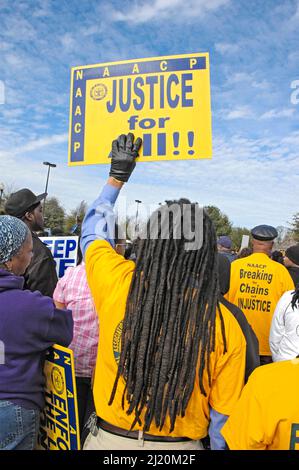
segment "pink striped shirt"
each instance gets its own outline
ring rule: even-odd
[[[62,303],[73,312],[74,328],[73,340],[69,347],[74,352],[75,368],[75,375],[79,377],[92,377],[96,362],[98,343],[99,331],[98,320],[90,290],[87,283],[85,267],[84,263],[74,268],[68,268],[63,278],[59,280],[53,295],[53,300]]]

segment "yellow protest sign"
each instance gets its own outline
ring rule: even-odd
[[[131,132],[144,140],[139,161],[181,160],[190,159],[211,158],[212,153],[210,90],[209,59],[208,53],[189,54],[124,61],[77,67],[72,69],[71,76],[70,126],[69,145],[69,165],[84,165],[110,162],[111,143],[119,134]]]
[[[78,417],[76,387],[74,369],[74,362],[72,350],[55,344],[47,353],[44,369],[44,373],[46,381],[45,388],[45,407],[41,415],[40,429],[38,441],[38,448],[41,450],[80,450],[79,424]]]

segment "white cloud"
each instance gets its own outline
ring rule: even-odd
[[[275,225],[285,225],[297,210],[293,201],[299,197],[299,176],[298,172],[299,156],[299,132],[294,132],[281,140],[277,138],[249,139],[236,135],[231,138],[214,138],[213,153],[213,160],[201,160],[197,162],[163,162],[150,165],[143,163],[141,168],[137,165],[136,174],[142,175],[146,172],[148,181],[153,181],[153,187],[150,192],[140,191],[137,198],[147,201],[154,197],[157,202],[169,198],[187,197],[204,205],[212,204],[217,206],[231,218],[235,224],[250,227],[263,223]],[[172,188],[164,188],[166,174],[171,176]],[[292,191],[290,191],[290,175],[292,175]],[[134,198],[134,187],[129,192]],[[188,175],[188,185],[186,185],[186,171]]]
[[[161,19],[167,15],[168,19],[172,12],[175,14],[177,19],[188,17],[200,17],[211,11],[213,11],[229,3],[231,0],[209,0],[208,2],[205,0],[190,0],[186,3],[185,0],[154,0],[154,2],[137,2],[134,7],[127,12],[124,13],[113,9],[111,13],[111,19],[115,21],[122,21],[134,24],[144,23],[152,20]]]
[[[215,46],[215,50],[221,54],[225,55],[226,54],[232,54],[238,52],[240,47],[238,44],[230,43],[216,43]]]
[[[225,212],[236,225],[251,227],[263,223],[275,225],[285,225],[297,210],[294,203],[299,197],[299,176],[298,172],[299,156],[299,131],[291,133],[282,139],[273,137],[256,139],[251,139],[236,135],[230,138],[214,136],[213,160],[143,163],[138,163],[130,181],[122,192],[134,210],[134,201],[137,197],[145,204],[156,204],[165,200],[186,197],[203,205],[215,205]],[[51,174],[49,191],[50,195],[57,196],[67,210],[73,209],[82,199],[90,203],[96,198],[108,175],[108,165],[101,165],[94,167],[67,167],[65,142],[66,136],[62,134],[37,140],[26,145],[18,145],[0,156],[0,168],[1,180],[8,185],[13,184],[14,188],[29,187],[35,192],[43,192],[46,174],[45,167],[41,164],[45,160],[53,161],[58,164]],[[290,175],[292,175],[292,191],[290,191]]]
[[[22,116],[24,111],[22,108],[18,108],[10,109],[3,108],[3,117],[7,120],[15,119],[20,117]]]
[[[20,68],[24,67],[24,61],[22,58],[15,54],[11,53],[7,54],[4,56],[6,63],[7,66],[20,69]]]
[[[86,27],[82,27],[80,31],[80,35],[87,36],[91,36],[95,34],[99,34],[101,31],[101,26],[99,25],[91,25],[93,26]]]
[[[296,5],[296,9],[294,15],[289,19],[290,23],[297,24],[299,23],[299,1],[297,0]]]
[[[11,49],[12,45],[8,42],[6,42],[2,40],[1,39],[0,46],[0,52],[2,51],[6,51],[10,49]]]
[[[0,157],[4,159],[8,156],[11,157],[30,152],[34,152],[35,150],[39,150],[45,147],[53,146],[59,144],[66,142],[68,138],[68,134],[66,133],[64,134],[54,135],[36,139],[28,142],[22,145],[17,146],[8,150],[0,151]]]
[[[75,51],[77,47],[77,39],[73,34],[69,33],[65,33],[60,39],[60,41],[62,45],[66,52],[68,52]]]
[[[1,79],[0,81],[0,105],[6,104],[5,103],[5,84]]]
[[[293,115],[296,109],[292,108],[285,108],[285,109],[278,110],[280,109],[272,109],[268,111],[261,115],[260,119],[268,119],[281,118],[294,116]]]
[[[95,176],[87,173],[86,168],[76,167],[78,168],[68,168],[66,162],[60,162],[55,169],[52,169],[49,182],[49,197],[56,196],[68,212],[73,209],[79,204],[81,200],[87,200],[90,202],[95,199],[101,187],[104,183],[104,179],[97,177],[95,182]],[[47,172],[47,168],[41,163],[47,158],[45,157],[39,161],[35,161],[29,158],[22,158],[19,156],[4,160],[1,157],[0,164],[1,183],[2,181],[6,187],[12,187],[16,190],[26,187],[31,189],[34,193],[40,193],[44,191]]]
[[[267,80],[263,80],[259,81],[254,80],[252,83],[252,85],[253,87],[258,89],[265,90],[270,88],[270,84]]]
[[[15,41],[20,41],[24,42],[36,39],[37,34],[34,28],[27,19],[26,19],[16,12],[14,15],[10,15],[6,17],[4,22],[5,26],[1,28],[1,33],[5,35],[6,37],[14,40]]]
[[[299,148],[299,131],[295,131],[297,132],[294,132],[283,139],[283,142],[292,146],[292,148],[297,149]]]
[[[291,65],[295,65],[297,66],[299,59],[299,51],[297,50],[293,51],[288,54],[288,60]]]
[[[62,143],[67,142],[68,138],[68,133],[63,133],[65,134],[55,135],[38,139],[34,141],[29,142],[22,147],[17,149],[16,150],[14,154],[26,153],[40,149],[44,147],[48,147],[54,145],[56,145]]]
[[[149,203],[185,196],[204,204],[215,204],[230,216],[236,224],[251,226],[265,222],[282,225],[297,211],[294,201],[299,200],[298,161],[299,133],[288,133],[296,121],[287,118],[285,91],[279,85],[286,76],[296,79],[298,57],[296,29],[290,33],[270,9],[261,7],[262,16],[256,17],[256,11],[226,9],[227,0],[214,1],[204,0],[140,0],[90,1],[87,9],[85,3],[75,0],[68,9],[65,2],[55,5],[50,1],[36,0],[28,15],[28,0],[7,0],[1,16],[1,38],[0,51],[2,63],[1,79],[5,80],[8,106],[1,106],[0,147],[0,180],[7,184],[14,182],[17,187],[27,186],[38,192],[44,189],[46,170],[42,163],[45,159],[59,164],[50,177],[50,193],[57,196],[68,209],[75,207],[82,198],[92,202],[108,174],[108,166],[67,168],[67,137],[65,133],[68,117],[69,67],[74,65],[142,57],[148,57],[202,49],[215,43],[217,61],[212,64],[212,85],[214,112],[213,159],[204,161],[140,163],[124,191],[133,202],[136,197]],[[227,62],[221,54],[234,54],[238,50],[244,54],[244,58],[231,56]],[[289,0],[285,17],[289,17],[296,10]],[[281,125],[271,120],[274,116],[285,118]],[[230,136],[237,129],[249,137]],[[271,115],[258,122],[257,118],[267,111]],[[289,58],[282,69],[281,57]],[[127,24],[113,23],[117,17]],[[248,118],[256,117],[255,121],[243,121]],[[216,136],[220,126],[221,138]],[[268,138],[249,138],[263,135]],[[207,18],[209,11],[214,15]]]
[[[227,79],[225,85],[229,86],[232,85],[238,85],[243,83],[246,82],[246,85],[250,85],[251,87],[259,89],[264,90],[268,89],[270,87],[270,83],[267,80],[263,79],[258,79],[256,78],[256,74],[252,73],[242,72],[237,72],[235,73],[227,76]]]
[[[239,119],[250,118],[254,117],[254,114],[252,110],[249,106],[239,106],[234,109],[229,111],[222,111],[221,114],[222,115],[224,119],[228,120]]]
[[[252,79],[252,74],[247,73],[243,72],[239,72],[235,73],[231,76],[229,76],[227,82],[231,84],[239,83],[242,82],[247,81],[251,81]]]
[[[33,16],[38,18],[47,17],[51,14],[50,1],[51,0],[40,0],[37,5],[35,10],[33,12]]]

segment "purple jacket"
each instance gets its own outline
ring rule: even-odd
[[[43,372],[44,360],[47,349],[55,343],[65,346],[69,345],[72,340],[73,332],[73,322],[71,310],[62,310],[56,309],[52,299],[41,295],[38,291],[32,292],[28,290],[23,290],[24,278],[12,274],[0,268],[0,346],[4,356],[0,352],[0,400],[7,400],[29,409],[33,408],[42,409],[44,405],[44,379]]]

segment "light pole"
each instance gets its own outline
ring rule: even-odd
[[[43,207],[43,214],[45,214],[45,209],[46,201],[48,186],[50,170],[52,168],[54,168],[58,165],[48,162],[44,162],[42,163],[46,166],[48,166],[47,176],[45,190],[46,195],[45,195]]]
[[[136,235],[138,228],[138,208],[140,203],[142,203],[142,201],[140,200],[135,200],[135,201],[137,205],[136,211],[135,226],[135,235]]]
[[[3,183],[0,183],[0,207],[1,209],[2,202],[2,198],[5,187]]]

